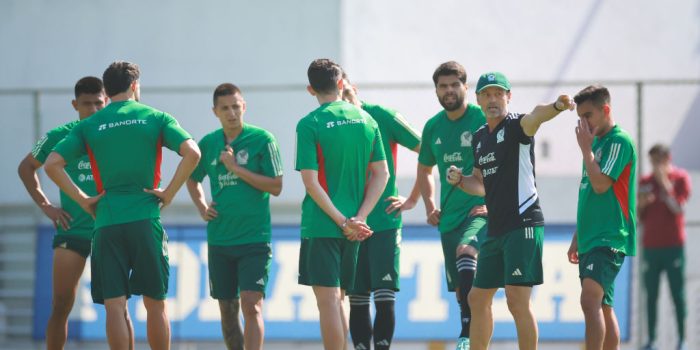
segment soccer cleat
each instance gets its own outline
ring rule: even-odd
[[[460,337],[457,341],[456,350],[469,350],[470,348],[470,342],[469,338],[464,337]]]

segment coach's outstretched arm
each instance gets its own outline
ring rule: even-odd
[[[180,144],[179,153],[182,157],[174,175],[167,187],[164,189],[159,188],[153,189],[144,189],[144,191],[154,195],[160,199],[162,208],[170,204],[175,195],[190,176],[196,167],[201,157],[200,149],[195,141],[191,139],[187,139]]]
[[[65,171],[66,161],[58,152],[51,152],[48,157],[44,165],[46,173],[51,180],[55,182],[60,189],[76,202],[89,214],[95,219],[95,208],[97,203],[104,194],[103,192],[94,197],[90,197],[77,186],[71,179]]]
[[[558,114],[567,110],[572,110],[575,108],[575,104],[572,98],[567,95],[560,95],[554,103],[538,105],[528,114],[523,117],[520,122],[524,132],[528,136],[534,136],[541,124],[550,120],[557,116]]]

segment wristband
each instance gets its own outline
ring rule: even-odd
[[[552,105],[555,110],[559,112],[563,112],[566,110],[564,109],[558,109],[556,105],[556,103],[559,101],[557,101],[552,104]]]

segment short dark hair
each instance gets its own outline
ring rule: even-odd
[[[661,144],[660,143],[652,146],[648,152],[649,156],[657,155],[662,157],[666,157],[670,156],[670,149],[667,145]]]
[[[341,79],[343,72],[342,68],[336,63],[329,59],[317,59],[312,61],[308,68],[307,73],[309,83],[313,90],[321,94],[326,94],[337,93],[337,81]]]
[[[140,76],[139,66],[137,64],[124,61],[115,61],[107,68],[103,74],[104,87],[108,96],[111,97],[126,91],[133,82],[138,80]]]
[[[81,94],[98,94],[104,92],[104,87],[102,82],[99,78],[92,76],[87,76],[82,78],[75,84],[74,91],[75,96],[76,100]]]
[[[595,84],[587,87],[580,91],[574,98],[574,102],[577,104],[581,104],[587,101],[591,101],[594,106],[601,107],[606,104],[610,104],[611,100],[610,94],[607,88],[601,85]]]
[[[440,76],[446,76],[453,75],[457,76],[460,81],[466,85],[467,75],[466,71],[463,66],[455,61],[448,61],[438,66],[433,75],[433,80],[436,87]]]
[[[216,106],[217,102],[217,98],[221,96],[226,96],[238,94],[242,96],[241,91],[236,85],[229,83],[223,83],[219,85],[218,85],[214,91],[213,96],[213,105]]]

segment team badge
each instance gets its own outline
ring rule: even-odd
[[[600,163],[600,162],[602,158],[602,149],[597,149],[594,155],[594,159],[596,163]]]
[[[501,129],[497,134],[497,143],[500,143],[504,141],[504,139],[505,129]]]
[[[462,147],[471,147],[472,139],[472,134],[468,131],[464,131],[466,132],[462,133],[460,138]]]
[[[244,149],[237,152],[236,156],[236,160],[238,164],[243,165],[247,165],[249,156],[247,150]]]

